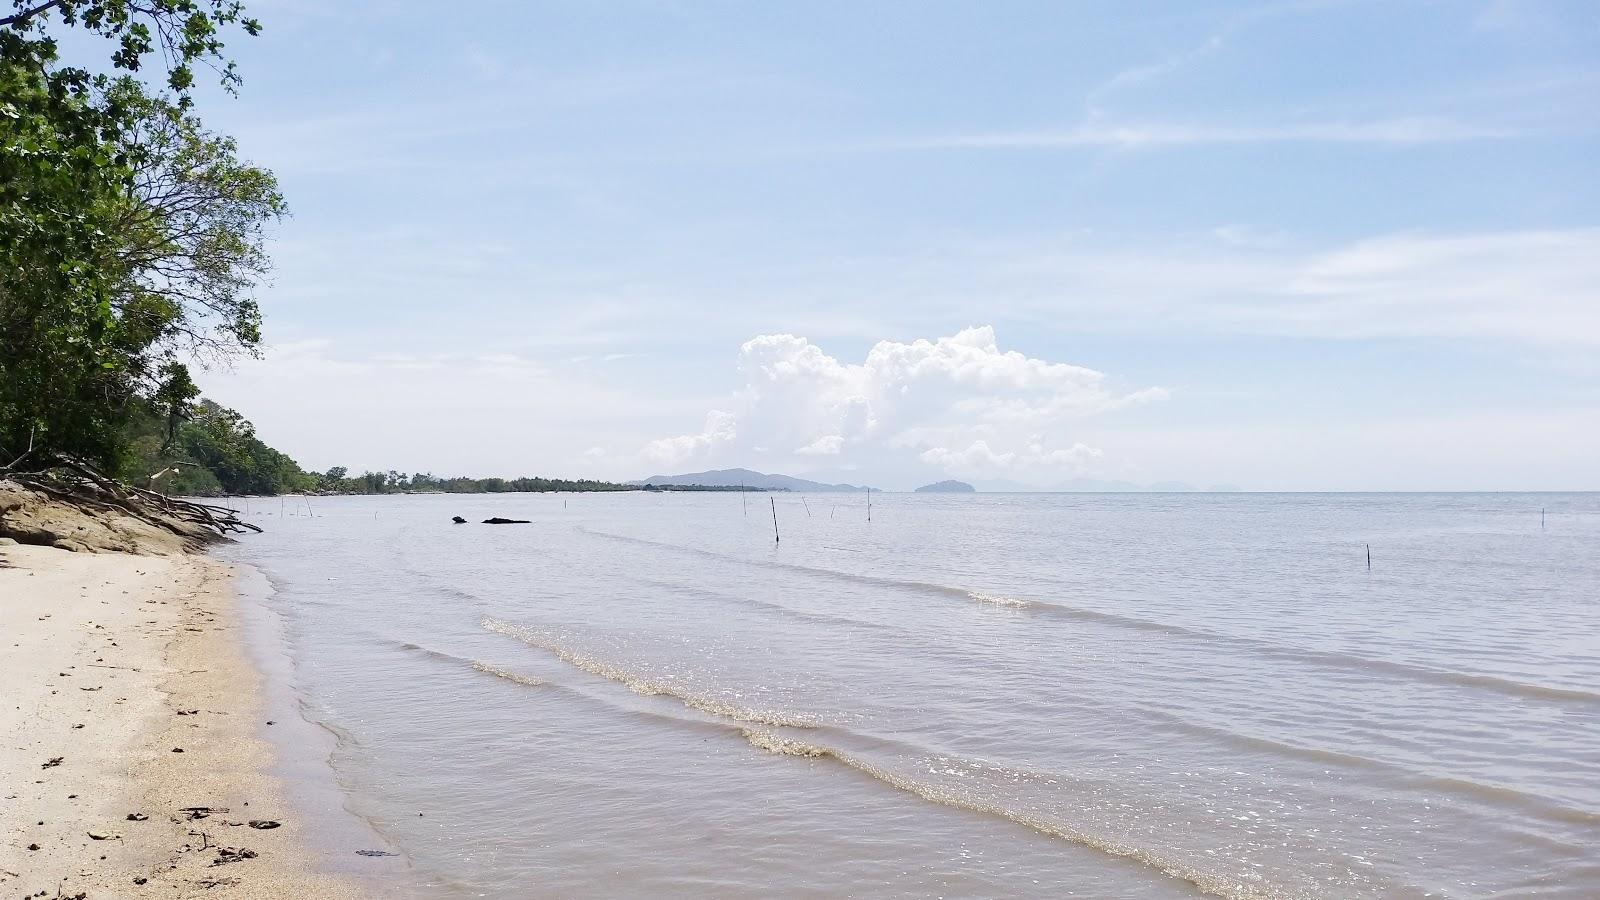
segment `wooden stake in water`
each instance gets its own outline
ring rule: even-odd
[[[781,540],[779,533],[775,507],[775,499],[769,496],[769,501],[771,505],[774,529],[775,544],[780,542]]]
[[[1370,542],[1366,546],[1367,567],[1370,572],[1372,565],[1370,546]]]
[[[867,520],[870,524],[871,518],[871,487],[866,487],[867,497]]]
[[[1546,513],[1545,508],[1541,508],[1541,530],[1545,530],[1545,517]]]
[[[802,496],[802,503],[805,510],[808,518],[811,517],[808,504],[805,497]]]
[[[743,482],[740,482],[740,489],[741,501],[743,512],[746,518],[748,517],[748,511],[746,494]]]

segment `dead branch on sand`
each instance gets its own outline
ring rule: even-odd
[[[123,483],[99,471],[83,460],[59,454],[41,468],[22,470],[16,468],[28,454],[9,465],[0,467],[0,479],[9,480],[68,504],[101,511],[117,511],[184,537],[189,537],[186,526],[205,529],[220,535],[260,532],[261,528],[239,518],[237,509],[171,497],[160,492]]]

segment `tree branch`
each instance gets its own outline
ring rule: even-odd
[[[64,0],[48,0],[32,8],[18,12],[8,17],[0,18],[0,26],[9,26],[22,23],[45,11],[63,4]]]

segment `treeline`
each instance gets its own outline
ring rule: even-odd
[[[331,493],[360,494],[386,494],[427,492],[476,494],[482,493],[531,492],[597,492],[638,490],[636,486],[595,480],[569,480],[534,477],[500,478],[437,477],[429,473],[408,474],[392,471],[382,473],[368,472],[358,476],[349,476],[345,467],[335,467],[324,473],[310,476],[318,481],[315,490]]]
[[[201,398],[179,418],[166,418],[147,407],[133,416],[120,442],[126,447],[116,474],[125,481],[177,496],[270,495],[293,493],[352,494],[549,492],[558,491],[581,492],[638,490],[635,486],[587,479],[438,477],[430,473],[370,472],[353,475],[344,467],[334,467],[322,473],[304,471],[294,459],[259,440],[251,423],[235,411]]]

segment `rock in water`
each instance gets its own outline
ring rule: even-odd
[[[528,524],[531,520],[521,520],[498,517],[493,517],[488,519],[483,520],[483,524]]]
[[[458,516],[453,516],[451,521],[455,524],[466,524],[467,520],[462,517]]]

